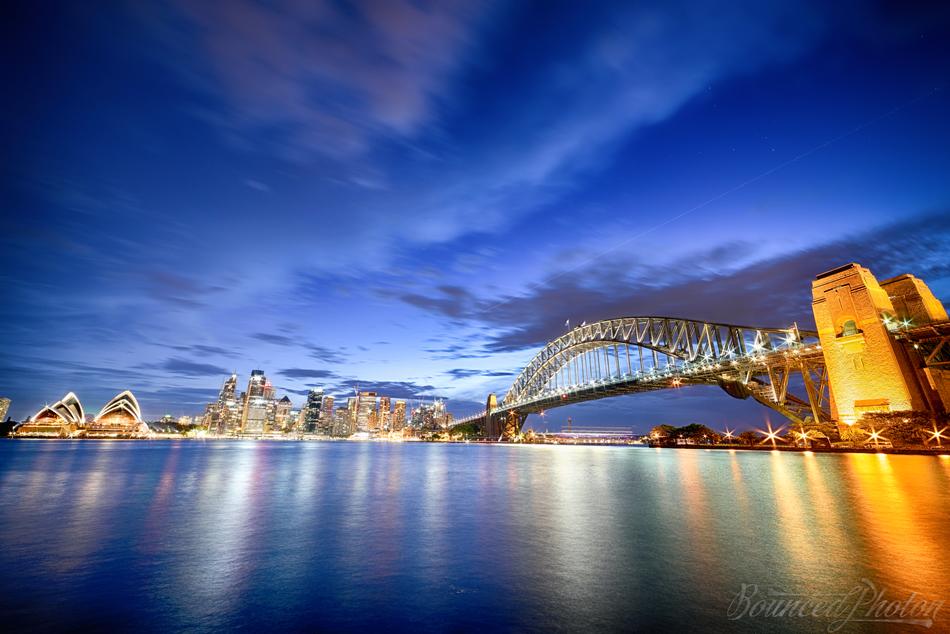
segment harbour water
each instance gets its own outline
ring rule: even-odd
[[[0,441],[0,611],[5,631],[119,630],[144,632],[242,630],[501,631],[827,631],[836,619],[824,616],[776,615],[750,609],[754,590],[773,598],[785,593],[815,600],[850,595],[857,603],[870,583],[886,599],[950,600],[950,485],[950,460],[921,456],[837,455],[604,447],[461,445],[415,443],[186,441],[125,442]],[[929,630],[914,624],[846,622],[840,631],[949,631],[950,609],[938,609]]]

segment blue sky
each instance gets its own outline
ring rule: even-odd
[[[343,2],[233,2],[19,6],[5,25],[9,90],[0,104],[4,125],[3,219],[0,392],[13,399],[12,416],[20,418],[71,389],[93,410],[121,389],[132,388],[149,417],[197,413],[229,373],[261,368],[297,403],[312,384],[346,395],[355,383],[405,398],[446,397],[459,415],[478,408],[489,391],[503,393],[521,367],[570,320],[575,323],[622,315],[661,314],[766,326],[810,323],[810,278],[829,267],[855,259],[883,277],[907,271],[923,277],[943,300],[950,300],[950,122],[950,15],[930,7],[908,11],[890,3],[663,3]],[[657,423],[759,424],[769,412],[710,387],[615,399],[552,411],[544,424],[616,424],[645,429]]]

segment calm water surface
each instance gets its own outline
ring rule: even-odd
[[[867,578],[896,599],[915,591],[932,599],[950,599],[950,558],[945,551],[950,528],[950,460],[916,456],[820,455],[633,448],[445,445],[416,443],[179,441],[133,442],[9,441],[0,442],[0,608],[4,629],[178,631],[243,630],[580,631],[825,631],[829,622],[818,619],[727,618],[728,606],[744,583],[812,596],[842,594]],[[897,625],[899,631],[948,631],[949,607],[930,629]],[[855,623],[841,631],[863,631],[873,626]]]

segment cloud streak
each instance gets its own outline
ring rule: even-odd
[[[318,154],[337,159],[364,155],[376,140],[391,135],[408,138],[431,122],[435,105],[473,45],[473,29],[490,4],[460,0],[425,4],[406,0],[344,4],[327,0],[303,3],[284,0],[270,3],[238,0],[226,2],[173,2],[171,11],[146,16],[163,42],[185,57],[199,51],[204,64],[198,67],[177,65],[177,58],[170,60],[195,86],[219,99],[227,108],[203,114],[243,145],[265,147],[293,160],[308,160]],[[183,19],[188,29],[175,28]]]
[[[795,321],[802,325],[812,324],[809,281],[823,271],[848,261],[859,261],[882,279],[909,271],[933,284],[950,277],[950,264],[945,257],[950,250],[950,214],[938,213],[902,222],[790,254],[759,261],[729,272],[690,265],[722,257],[718,247],[709,253],[698,253],[685,261],[653,266],[635,260],[611,258],[610,263],[596,262],[567,274],[557,274],[525,295],[483,299],[471,293],[446,292],[443,287],[434,296],[407,293],[401,298],[407,304],[454,319],[491,326],[485,346],[491,353],[511,352],[541,347],[564,332],[566,318],[576,324],[623,316],[662,315],[764,327],[784,327]]]

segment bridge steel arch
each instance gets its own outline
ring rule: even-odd
[[[827,404],[827,379],[817,333],[796,328],[760,328],[659,316],[645,316],[610,319],[578,326],[550,342],[538,353],[517,377],[501,403],[494,407],[491,396],[484,413],[463,419],[458,423],[478,421],[489,436],[510,434],[513,428],[520,430],[528,414],[559,406],[628,393],[699,384],[718,385],[737,399],[751,397],[797,423],[828,421]],[[790,378],[798,373],[802,380],[792,382],[805,390],[804,398],[792,394]]]

